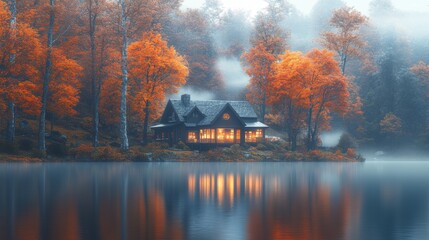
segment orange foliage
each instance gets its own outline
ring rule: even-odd
[[[254,104],[259,106],[260,114],[259,114],[262,119],[264,119],[265,111],[265,106],[267,102],[268,94],[268,85],[270,81],[273,76],[273,72],[271,68],[272,64],[276,60],[276,56],[272,53],[271,54],[263,43],[260,43],[243,54],[241,58],[245,60],[245,65],[244,69],[246,73],[250,76],[250,81],[247,87],[249,92],[246,96],[250,103]]]
[[[346,154],[347,156],[351,158],[355,158],[357,155],[356,150],[351,148],[348,148]]]
[[[120,99],[121,93],[120,91],[122,82],[121,79],[120,52],[115,50],[109,47],[104,53],[103,58],[105,59],[102,64],[103,68],[101,74],[102,82],[100,92],[100,115],[102,122],[110,125],[113,124],[119,123],[120,109]]]
[[[392,135],[398,135],[401,133],[402,129],[402,120],[398,117],[392,113],[389,113],[385,115],[385,116],[380,122],[380,124],[381,132],[385,134]]]
[[[367,55],[361,53],[366,44],[365,40],[362,40],[359,32],[360,28],[369,20],[359,12],[353,8],[349,7],[344,7],[335,11],[330,21],[331,26],[337,29],[337,32],[326,32],[322,34],[322,45],[328,49],[334,51],[339,54],[341,67],[343,74],[345,71],[346,63],[348,57],[355,56],[362,57]]]
[[[304,55],[299,52],[288,52],[280,56],[280,62],[274,64],[276,75],[270,86],[272,93],[270,96],[270,102],[274,103],[278,102],[285,97],[291,101],[293,106],[307,110],[307,137],[311,144],[313,149],[317,143],[319,129],[328,127],[329,113],[332,112],[343,114],[347,112],[349,93],[347,89],[347,82],[338,66],[338,62],[333,57],[334,53],[324,50],[315,49]],[[304,118],[302,114],[294,117]],[[303,120],[298,123],[303,124]]]
[[[61,118],[67,116],[73,116],[77,114],[77,111],[73,108],[79,103],[79,91],[81,84],[79,77],[81,76],[82,68],[75,60],[70,59],[63,55],[62,51],[58,49],[54,49],[52,58],[53,62],[51,79],[50,86],[50,92],[48,104],[48,110],[57,116]]]
[[[153,119],[160,116],[162,109],[163,100],[167,94],[175,93],[185,82],[189,72],[184,58],[178,54],[173,47],[168,47],[167,42],[163,40],[161,34],[150,32],[144,34],[141,40],[130,45],[129,48],[129,62],[130,86],[130,105],[131,111],[135,113],[138,119],[143,120],[145,117],[145,109],[147,106],[152,114],[149,118]]]
[[[39,37],[36,31],[24,22],[18,21],[15,27],[11,27],[10,22],[11,16],[5,3],[0,0],[0,60],[0,85],[2,89],[0,91],[0,110],[4,110],[6,101],[12,101],[26,113],[35,114],[40,106],[37,100],[35,84],[38,83],[40,75],[39,67],[41,56],[43,52],[42,46],[39,40]]]
[[[429,65],[422,61],[418,62],[420,63],[413,65],[410,70],[415,74],[427,89],[427,93],[426,95],[429,99]]]

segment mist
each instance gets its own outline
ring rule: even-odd
[[[241,64],[239,60],[235,58],[220,57],[217,61],[217,69],[220,71],[225,84],[225,87],[230,90],[235,91],[241,91],[249,82],[249,76],[245,73]]]
[[[180,89],[177,93],[173,94],[168,97],[170,99],[181,99],[181,95],[186,94],[190,94],[191,96],[191,100],[211,100],[215,99],[215,95],[213,92],[195,89],[195,88],[187,86],[185,86],[181,88]]]

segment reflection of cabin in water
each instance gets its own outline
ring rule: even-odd
[[[182,141],[192,147],[208,146],[206,147],[248,143],[250,144],[260,142],[265,139],[265,129],[269,127],[258,121],[256,113],[248,101],[226,101],[220,100],[198,101],[191,101],[190,95],[185,94],[181,96],[181,100],[169,100],[159,123],[150,128],[154,131],[156,140],[168,142],[171,145],[176,143]]]

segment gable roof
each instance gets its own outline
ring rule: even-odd
[[[256,119],[257,116],[253,108],[248,101],[233,101],[219,100],[197,101],[190,101],[189,105],[185,106],[181,100],[170,100],[173,108],[179,117],[179,121],[183,122],[185,121],[184,117],[191,111],[196,107],[202,114],[206,117],[200,121],[197,125],[211,125],[218,115],[229,105],[237,114],[241,118],[252,118]]]

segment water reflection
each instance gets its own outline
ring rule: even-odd
[[[368,163],[360,164],[308,163],[231,164],[209,163],[117,164],[113,163],[83,164],[0,164],[0,239],[68,239],[101,240],[118,239],[357,239],[422,239],[429,234],[429,191],[427,187],[429,163],[422,162],[406,163]]]

